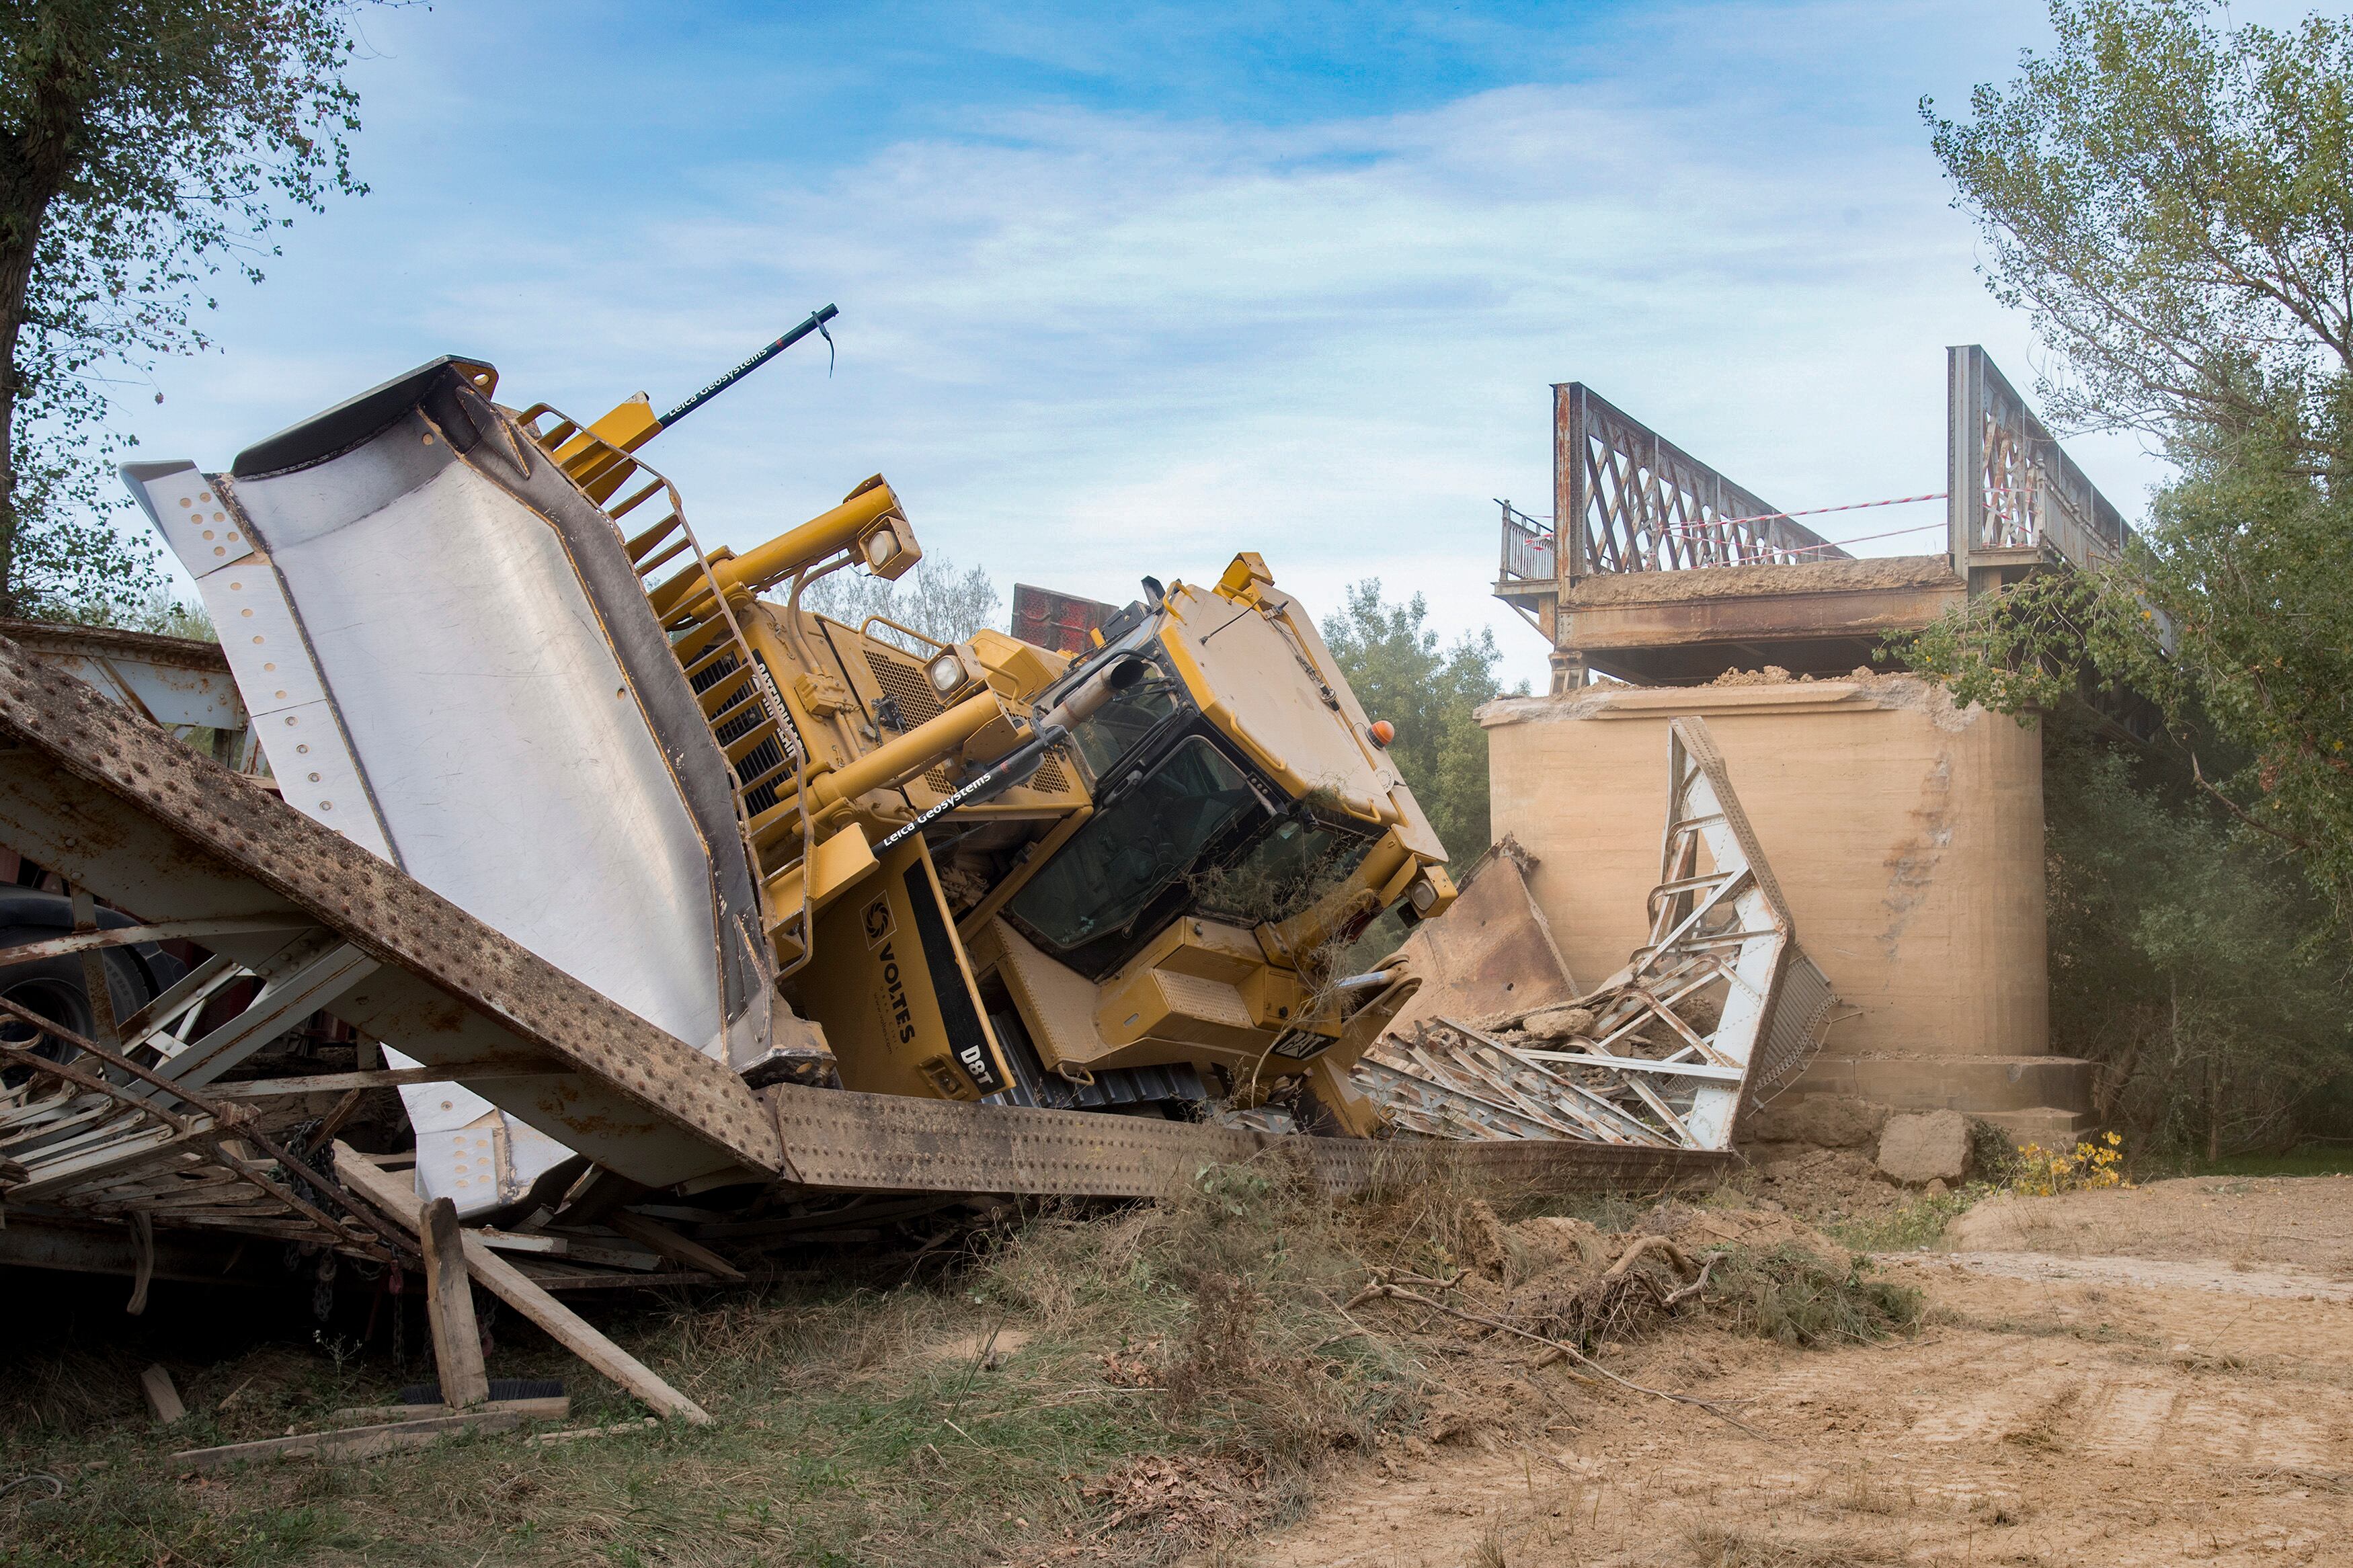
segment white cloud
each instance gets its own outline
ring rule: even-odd
[[[442,182],[385,216],[343,229],[339,267],[298,268],[270,299],[279,320],[213,374],[211,407],[182,431],[228,447],[446,348],[485,353],[502,366],[505,396],[591,412],[643,387],[662,405],[826,300],[839,302],[840,369],[828,382],[814,339],[648,451],[681,484],[706,542],[747,543],[818,511],[876,468],[891,476],[929,543],[996,574],[1124,601],[1139,575],[1209,576],[1238,549],[1261,550],[1283,583],[1326,607],[1357,577],[1426,594],[1443,626],[1494,626],[1518,674],[1542,683],[1542,643],[1492,598],[1497,494],[1549,511],[1550,381],[1577,379],[1780,506],[1807,507],[1944,488],[1943,345],[1981,340],[2021,384],[2031,375],[2023,323],[1995,310],[1971,274],[1971,239],[1909,120],[1839,118],[1791,89],[1705,96],[1675,90],[1710,61],[1654,79],[1630,68],[1598,84],[1504,88],[1421,112],[1272,129],[1060,110],[972,116],[955,136],[896,142],[831,174],[731,151],[614,208],[567,207],[523,186],[529,167],[501,159],[404,176]],[[2155,469],[2126,447],[2090,442],[2076,455],[2129,515]],[[1830,520],[1834,538],[1938,519],[1933,507]],[[1799,51],[1771,31],[1746,41],[1755,65]],[[1935,549],[1930,533],[1867,550]]]

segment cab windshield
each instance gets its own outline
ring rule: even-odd
[[[1115,771],[1120,761],[1180,710],[1181,704],[1171,679],[1155,676],[1147,678],[1117,695],[1093,715],[1071,727],[1070,739],[1080,756],[1092,786]]]
[[[1044,943],[1065,953],[1126,932],[1149,904],[1189,872],[1207,851],[1230,838],[1248,818],[1264,818],[1263,807],[1237,766],[1206,740],[1197,735],[1179,743],[1142,781],[1093,817],[1011,901],[1007,910]]]
[[[1193,883],[1200,912],[1247,924],[1281,923],[1305,911],[1352,875],[1369,851],[1373,840],[1362,834],[1335,827],[1300,808],[1291,815],[1267,822],[1246,849],[1225,864],[1196,876]]]

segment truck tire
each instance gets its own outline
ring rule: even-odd
[[[96,1023],[79,953],[0,967],[0,996],[76,1035],[90,1037]],[[132,1016],[182,973],[182,965],[150,944],[103,949],[102,959],[117,1022]],[[0,950],[54,938],[71,931],[70,903],[64,896],[23,889],[0,891]],[[79,1052],[13,1016],[0,1016],[0,1040],[52,1061],[68,1061]],[[16,1090],[36,1075],[29,1066],[0,1064],[0,1090]],[[134,923],[116,911],[103,910],[100,922],[110,927]]]

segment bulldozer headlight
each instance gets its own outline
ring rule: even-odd
[[[1418,913],[1426,913],[1437,902],[1438,889],[1427,878],[1417,878],[1409,886],[1408,897]]]
[[[937,693],[944,698],[955,692],[968,682],[969,673],[960,654],[953,648],[935,657],[927,667],[928,679]]]
[[[897,580],[920,562],[923,552],[902,515],[893,512],[884,515],[857,541],[857,555],[873,575],[887,580]]]

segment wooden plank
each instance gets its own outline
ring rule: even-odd
[[[424,1205],[421,1226],[427,1311],[443,1401],[459,1410],[480,1405],[488,1399],[489,1387],[459,1224],[453,1201],[444,1196]]]
[[[702,1270],[733,1281],[743,1281],[748,1277],[713,1250],[681,1235],[653,1218],[621,1209],[607,1216],[606,1224],[621,1235],[646,1246],[684,1268]]]
[[[328,1420],[337,1424],[365,1425],[394,1424],[455,1415],[462,1413],[443,1403],[349,1407],[332,1411]],[[568,1420],[571,1402],[567,1394],[543,1398],[490,1401],[475,1408],[480,1411],[511,1413],[527,1420]]]
[[[587,1290],[657,1290],[683,1286],[718,1285],[723,1283],[718,1277],[699,1271],[680,1271],[648,1274],[567,1270],[534,1264],[519,1270],[528,1279],[550,1293],[567,1293]],[[870,1238],[880,1233],[868,1233]]]
[[[596,1331],[470,1233],[461,1233],[469,1268],[485,1285],[593,1367],[651,1407],[667,1415],[678,1415],[695,1425],[710,1425],[712,1416]]]
[[[573,1236],[550,1232],[512,1232],[481,1226],[470,1231],[494,1250],[567,1259],[577,1262],[649,1272],[661,1267],[661,1254],[585,1242]]]
[[[466,1263],[472,1277],[539,1326],[588,1364],[657,1411],[708,1426],[712,1417],[560,1303],[470,1233],[460,1232]],[[340,1140],[334,1145],[337,1176],[391,1216],[415,1226],[417,1205],[413,1184],[382,1171]]]
[[[172,1457],[175,1466],[187,1469],[210,1470],[255,1460],[298,1458],[354,1459],[402,1448],[422,1447],[455,1431],[507,1431],[522,1424],[525,1416],[508,1409],[489,1409],[383,1425],[314,1433],[178,1452]]]
[[[184,1404],[166,1368],[155,1363],[141,1373],[141,1385],[153,1417],[160,1424],[170,1425],[180,1421],[186,1414]]]

